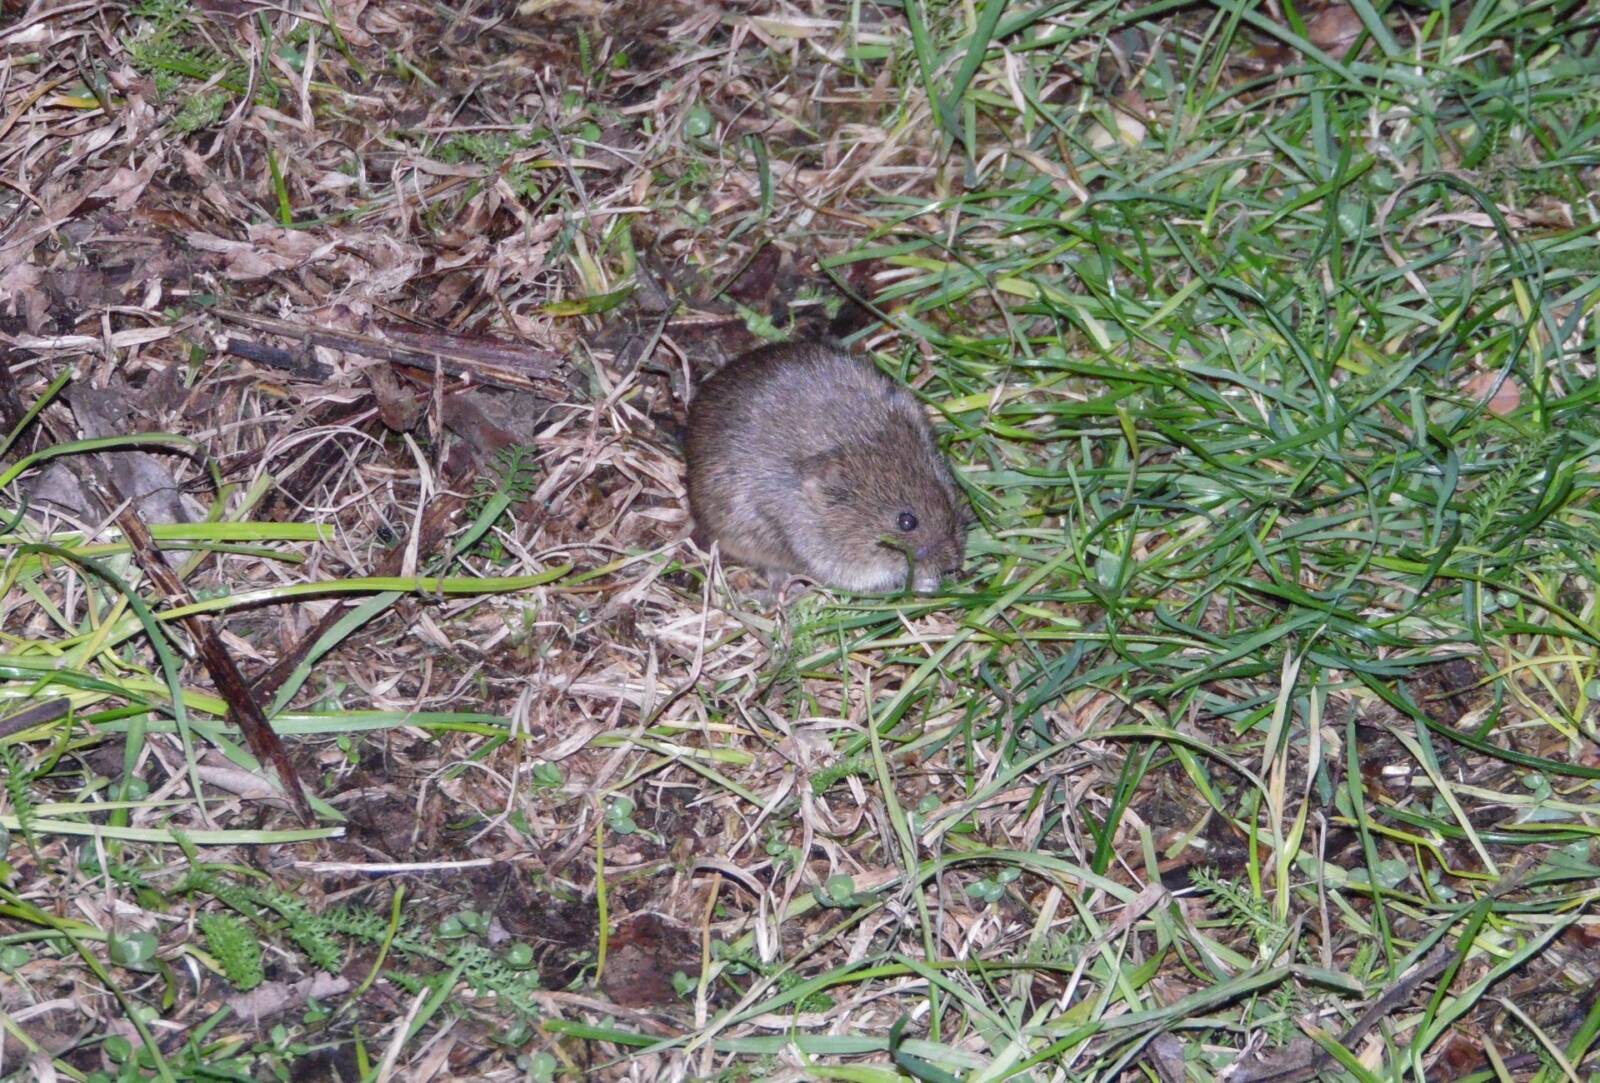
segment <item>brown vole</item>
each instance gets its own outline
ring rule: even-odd
[[[916,591],[930,591],[961,568],[969,510],[934,440],[922,410],[911,393],[867,364],[832,346],[802,343],[765,347],[735,359],[700,385],[689,407],[686,449],[689,494],[697,544],[719,543],[722,555],[773,574],[798,573],[831,587],[868,592],[904,588],[908,578]]]

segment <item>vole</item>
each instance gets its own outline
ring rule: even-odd
[[[690,403],[685,446],[695,541],[705,548],[717,541],[724,557],[760,568],[770,576],[796,573],[833,588],[864,592],[896,591],[909,582],[916,591],[931,591],[961,569],[970,510],[936,444],[920,405],[907,389],[837,347],[820,343],[794,343],[761,348],[735,359],[702,383]]]

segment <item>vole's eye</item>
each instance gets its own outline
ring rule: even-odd
[[[898,516],[896,524],[900,531],[908,533],[915,530],[918,525],[918,520],[915,514],[909,511],[903,511]]]

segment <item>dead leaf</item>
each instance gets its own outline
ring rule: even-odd
[[[1332,4],[1315,13],[1307,22],[1307,39],[1320,50],[1336,55],[1342,54],[1348,50],[1365,28],[1361,18],[1352,7],[1342,4]]]
[[[1498,382],[1503,374],[1495,371],[1485,371],[1477,374],[1464,383],[1461,390],[1474,401],[1481,402],[1492,392],[1486,407],[1487,411],[1495,416],[1504,417],[1514,413],[1520,408],[1522,397],[1521,387],[1513,374],[1505,374],[1503,382]]]

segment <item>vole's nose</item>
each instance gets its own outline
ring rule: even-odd
[[[937,544],[932,544],[917,552],[912,583],[914,589],[920,592],[934,591],[939,588],[943,580],[958,576],[962,569],[961,555]]]

